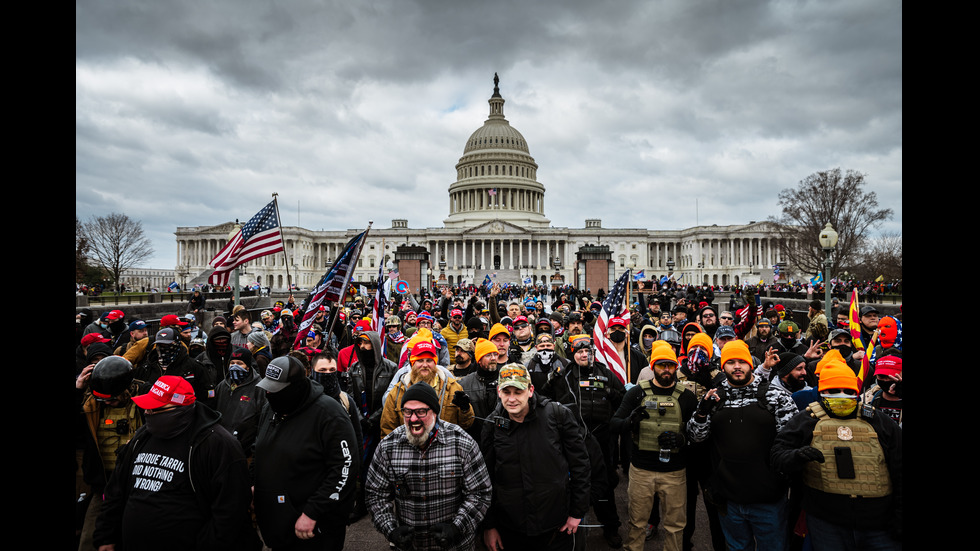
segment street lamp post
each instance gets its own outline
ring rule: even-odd
[[[823,280],[825,291],[825,313],[828,317],[828,324],[830,319],[831,311],[830,272],[832,268],[831,256],[838,242],[838,234],[833,228],[829,221],[819,235],[819,242],[825,253]]]
[[[239,269],[237,265],[234,270],[233,294],[234,300],[234,305],[238,305],[240,302],[239,277]],[[231,241],[241,230],[241,225],[236,218],[236,222],[231,229],[228,236],[228,241]]]

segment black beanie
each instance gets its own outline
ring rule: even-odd
[[[802,362],[807,361],[804,357],[791,353],[787,353],[780,357],[780,361],[776,366],[777,376],[781,377],[786,375],[789,373]]]
[[[428,384],[420,380],[406,390],[401,402],[402,408],[407,401],[415,400],[423,403],[427,405],[438,415],[440,412],[440,405],[438,397],[434,389]]]

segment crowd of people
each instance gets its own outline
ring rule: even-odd
[[[883,316],[869,303],[860,309],[860,336],[852,337],[846,303],[827,313],[819,300],[810,301],[803,328],[783,305],[764,301],[753,286],[734,289],[730,300],[719,308],[712,288],[640,284],[626,311],[603,309],[604,293],[565,287],[546,291],[533,287],[453,287],[392,296],[382,318],[372,322],[372,299],[358,296],[344,304],[305,311],[291,297],[257,313],[238,305],[204,324],[206,296],[196,292],[184,311],[158,320],[129,319],[121,310],[77,315],[76,396],[80,414],[76,430],[79,549],[343,549],[348,525],[368,516],[394,549],[571,550],[590,509],[609,547],[638,550],[658,536],[667,550],[692,549],[695,529],[708,530],[713,549],[902,549],[902,316]],[[623,360],[625,378],[596,358],[598,346]],[[623,476],[627,483],[627,518],[620,518],[614,491]],[[709,525],[697,527],[695,511],[700,496]]]

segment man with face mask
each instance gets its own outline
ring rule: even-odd
[[[799,411],[791,396],[753,374],[752,358],[744,341],[737,340],[724,345],[721,356],[721,364],[726,380],[706,393],[688,424],[689,437],[696,442],[705,442],[711,437],[713,456],[716,467],[711,484],[714,500],[721,513],[719,519],[730,549],[750,549],[753,541],[761,549],[778,551],[786,548],[788,528],[787,509],[787,487],[779,477],[768,468],[768,459],[776,434]]]
[[[803,479],[802,507],[806,512],[807,531],[815,551],[834,550],[854,551],[868,549],[898,550],[902,548],[902,430],[887,414],[869,407],[858,408],[859,381],[851,369],[841,361],[835,360],[822,368],[818,385],[819,399],[792,418],[778,434],[772,447],[771,464],[778,473]]]
[[[435,390],[424,382],[417,382],[404,393],[400,409],[405,413],[405,421],[381,442],[365,478],[366,496],[375,527],[398,549],[413,549],[419,551],[432,551],[443,549],[461,551],[473,549],[476,531],[490,504],[492,491],[489,474],[477,443],[458,426],[440,419],[441,404]]]
[[[540,389],[540,394],[554,400],[554,392],[551,386],[551,381],[557,377],[562,377],[566,374],[569,361],[557,355],[554,337],[547,333],[540,333],[536,339],[536,351],[527,364],[528,371],[535,387]]]
[[[230,334],[228,330],[222,326],[216,326],[211,329],[210,336],[206,344],[204,353],[200,354],[194,358],[204,366],[214,380],[221,381],[226,377],[232,349]]]
[[[216,386],[216,410],[221,413],[220,423],[239,440],[247,458],[251,455],[257,432],[259,417],[266,402],[266,392],[256,385],[261,378],[257,372],[254,357],[246,348],[234,347],[230,355],[227,376]]]
[[[278,357],[286,355],[290,351],[298,333],[298,327],[295,323],[293,312],[288,309],[283,309],[280,314],[279,325],[271,340],[273,356]]]
[[[875,382],[865,393],[865,403],[890,417],[901,427],[902,423],[903,401],[902,378],[902,358],[900,350],[892,348],[886,356],[878,358],[873,374]]]
[[[535,353],[534,334],[531,324],[527,317],[520,315],[514,318],[513,327],[513,336],[511,340],[511,347],[515,347],[520,351],[519,362],[524,366]]]
[[[138,393],[143,394],[147,392],[152,388],[152,384],[161,376],[168,375],[181,377],[188,381],[194,389],[197,400],[210,406],[214,403],[214,383],[205,367],[189,356],[186,346],[181,342],[175,327],[171,326],[162,329],[156,333],[153,346],[148,356],[145,366],[137,370],[135,379],[140,383]]]
[[[311,369],[310,378],[322,386],[324,394],[338,401],[347,412],[353,426],[358,450],[363,449],[363,435],[360,420],[360,412],[356,402],[352,396],[341,389],[337,364],[337,354],[329,348],[314,355],[311,359]],[[359,505],[355,504],[355,511]],[[362,467],[362,475],[364,470]]]
[[[157,380],[148,393],[132,398],[136,405],[144,410],[145,422],[119,456],[116,469],[105,491],[105,501],[93,539],[100,550],[125,549],[256,549],[260,543],[250,521],[248,511],[251,495],[246,460],[239,443],[219,422],[219,414],[197,401],[191,384],[180,376],[164,375]]]
[[[347,413],[339,402],[324,394],[322,386],[309,378],[301,361],[289,356],[274,359],[268,366],[265,377],[257,384],[267,391],[268,404],[261,415],[253,465],[255,513],[265,544],[274,549],[342,549],[349,515],[353,509],[356,481],[361,466],[354,430]]]

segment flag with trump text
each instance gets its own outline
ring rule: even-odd
[[[337,303],[341,301],[345,291],[345,285],[360,252],[360,246],[366,232],[362,232],[350,240],[329,270],[314,287],[300,308],[304,312],[300,323],[294,348],[305,336],[305,332],[311,325],[320,305],[327,301]]]
[[[228,284],[230,272],[239,265],[254,259],[284,250],[275,200],[273,200],[248,221],[217,254],[209,263],[215,269],[208,280],[210,284],[224,286]]]
[[[596,320],[593,332],[593,341],[595,348],[595,359],[607,366],[624,384],[629,381],[627,377],[627,367],[623,359],[617,351],[613,342],[606,337],[605,333],[611,318],[618,317],[629,317],[627,302],[628,281],[631,276],[631,270],[627,269],[619,278],[602,303],[602,308]],[[630,351],[626,350],[627,358]]]

